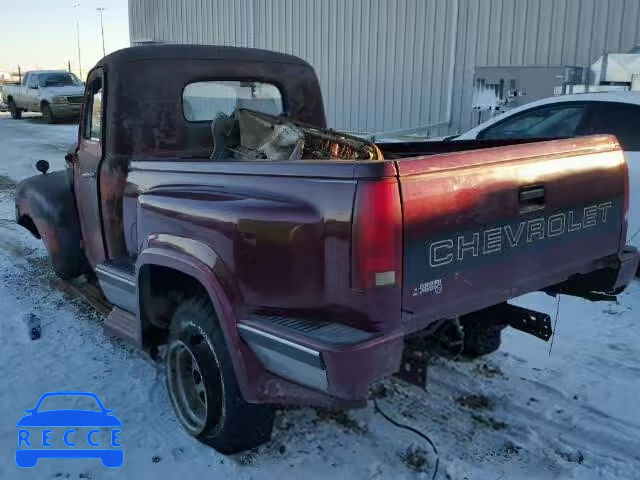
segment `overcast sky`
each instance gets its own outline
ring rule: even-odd
[[[0,35],[0,71],[16,71],[18,63],[23,70],[42,68],[66,68],[67,61],[71,61],[72,68],[77,74],[78,58],[75,9],[74,4],[79,3],[80,42],[83,76],[102,56],[102,48],[98,7],[105,7],[104,16],[104,30],[106,53],[129,46],[128,17],[128,0],[2,0]]]

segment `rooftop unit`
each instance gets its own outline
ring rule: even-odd
[[[554,88],[554,95],[624,90],[640,91],[640,46],[637,46],[628,53],[606,53],[599,58],[588,68],[572,66],[565,66],[565,80],[561,85]],[[583,71],[582,75],[576,74]]]
[[[615,85],[619,84],[632,85],[633,76],[640,73],[640,53],[628,53],[624,54],[614,53],[609,54],[605,54],[593,63],[591,67],[591,71],[593,83],[597,85]]]

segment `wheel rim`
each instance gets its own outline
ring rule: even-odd
[[[192,351],[184,342],[177,340],[170,345],[167,358],[167,364],[170,396],[182,423],[191,431],[197,435],[204,429],[207,419],[208,400],[201,369]]]

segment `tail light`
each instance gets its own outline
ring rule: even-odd
[[[352,238],[352,287],[358,289],[365,289],[393,285],[400,285],[402,270],[402,219],[399,187],[396,179],[386,179],[374,181],[359,181],[356,190]]]
[[[621,237],[621,245],[623,249],[626,244],[627,235],[628,231],[628,226],[630,202],[630,187],[629,170],[626,158],[626,155],[624,160],[622,170],[623,170],[624,186],[624,195],[623,216],[624,222],[623,229]]]
[[[628,215],[630,204],[630,183],[628,167],[626,160],[623,165],[624,189],[624,218],[626,222],[628,219]]]

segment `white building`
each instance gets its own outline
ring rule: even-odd
[[[477,118],[472,109],[474,74],[476,66],[542,66],[589,65],[605,52],[626,52],[640,42],[640,0],[129,0],[130,36],[132,44],[152,42],[190,43],[247,46],[281,51],[303,57],[315,67],[321,82],[329,125],[341,129],[377,132],[436,124],[432,134],[467,130]]]

